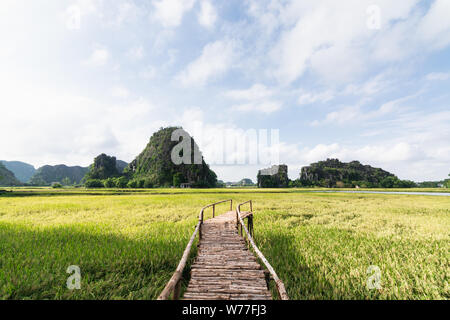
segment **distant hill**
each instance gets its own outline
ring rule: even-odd
[[[70,184],[76,183],[77,184],[81,182],[81,181],[88,171],[88,168],[84,167],[77,166],[69,167],[65,165],[61,165],[51,166],[47,165],[38,169],[35,173],[30,180],[30,184],[35,185],[42,186],[49,185],[54,182],[58,182],[63,183],[66,178],[70,179]]]
[[[415,183],[411,181],[406,181],[400,180],[393,174],[380,168],[375,168],[368,165],[363,165],[358,161],[354,161],[347,163],[342,162],[337,159],[328,159],[325,161],[321,161],[302,168],[300,175],[300,186],[307,186],[336,187],[355,187],[355,186],[371,188],[376,187],[390,188],[395,187],[416,187]]]
[[[116,160],[116,167],[119,173],[123,173],[124,169],[128,166],[128,163],[124,161],[120,160]]]
[[[9,170],[14,173],[15,176],[19,181],[23,183],[27,183],[36,171],[36,169],[31,165],[30,164],[18,161],[7,161],[1,160],[0,162]]]
[[[179,142],[171,140],[172,134],[175,130],[183,128],[173,127],[162,128],[152,135],[149,142],[146,147],[138,157],[128,165],[124,172],[131,179],[147,179],[154,187],[163,186],[178,186],[182,183],[188,183],[194,187],[214,187],[217,182],[217,176],[209,167],[201,157],[201,164],[195,164],[193,160],[194,150],[198,150],[198,146],[191,137],[192,164],[182,164],[176,165],[171,159],[172,150]]]
[[[218,185],[222,186],[235,187],[249,186],[253,186],[255,185],[252,180],[248,178],[243,178],[245,179],[242,179],[238,182],[228,182],[224,183],[224,182],[220,180],[218,181]]]
[[[0,186],[18,186],[22,184],[14,175],[14,173],[9,170],[1,163],[0,164]]]
[[[275,165],[270,168],[264,169],[258,171],[257,179],[259,188],[285,188],[289,186],[288,169],[288,165]]]

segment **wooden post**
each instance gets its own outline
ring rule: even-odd
[[[179,300],[181,288],[181,279],[179,279],[174,288],[173,296],[173,300]]]
[[[215,216],[215,205],[213,205],[213,219]]]

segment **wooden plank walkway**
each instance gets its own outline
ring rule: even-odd
[[[248,249],[246,242],[238,233],[236,227],[236,211],[229,212],[203,222],[201,229],[202,236],[199,242],[198,255],[191,269],[191,278],[184,296],[184,300],[271,300],[272,296],[268,289],[264,271],[253,254]]]

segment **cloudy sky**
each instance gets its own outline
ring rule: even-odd
[[[189,131],[200,126],[204,132],[198,138],[207,163],[221,132],[234,132],[239,137],[244,130],[279,129],[280,161],[289,165],[289,176],[296,179],[302,166],[334,156],[345,161],[356,160],[391,171],[403,179],[422,180],[444,179],[450,170],[450,1],[330,0],[317,1],[245,0],[1,0],[0,5],[0,159],[25,161],[38,167],[45,164],[89,165],[95,156],[103,152],[129,162],[143,149],[152,133],[162,126],[181,125]],[[248,177],[255,179],[258,165],[223,165],[216,163],[212,167],[221,179],[227,181]],[[232,155],[236,150],[230,145],[224,152]]]

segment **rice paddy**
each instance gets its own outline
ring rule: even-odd
[[[358,194],[336,193],[311,193],[301,189],[215,189],[199,190],[157,189],[122,191],[118,190],[50,189],[13,189],[12,192],[0,196],[0,299],[155,299],[172,275],[197,222],[199,210],[204,205],[225,199],[234,199],[234,205],[250,199],[254,200],[255,222],[255,239],[259,247],[284,282],[291,299],[450,299],[449,277],[450,221],[450,197],[413,195]],[[70,274],[66,272],[70,265],[80,266],[81,284],[79,290],[68,290],[66,283]],[[369,266],[378,266],[380,278],[375,288],[368,288],[372,272]],[[186,269],[185,279],[190,274]]]

